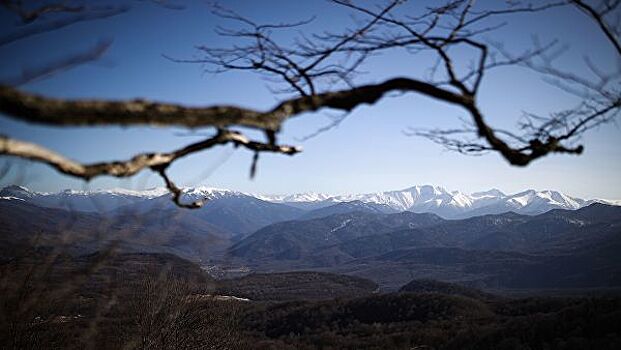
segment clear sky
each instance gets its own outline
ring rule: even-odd
[[[433,184],[468,192],[496,188],[511,193],[528,188],[560,190],[575,196],[621,199],[621,132],[617,124],[610,124],[588,133],[583,139],[586,149],[582,156],[552,155],[523,168],[512,167],[495,154],[472,157],[448,152],[427,140],[403,135],[409,127],[459,127],[463,111],[417,95],[386,98],[374,106],[358,108],[338,127],[306,141],[300,139],[331,122],[325,113],[308,114],[287,122],[281,135],[281,142],[302,145],[305,152],[293,157],[262,153],[255,180],[248,179],[251,153],[226,147],[211,150],[177,161],[170,170],[170,175],[180,185],[202,185],[261,193],[326,192],[335,194],[399,189],[418,184]],[[82,23],[0,47],[0,80],[9,79],[22,69],[89,47],[102,38],[113,38],[113,45],[101,60],[23,86],[25,90],[58,97],[143,98],[194,105],[233,104],[260,109],[270,109],[282,96],[271,94],[267,82],[250,73],[207,74],[201,65],[175,63],[164,58],[162,54],[180,58],[200,57],[195,45],[225,46],[229,43],[213,34],[213,29],[223,21],[213,16],[205,1],[189,2],[184,10],[172,10],[137,0],[129,12],[107,19]],[[36,142],[83,162],[125,159],[140,151],[168,151],[199,140],[204,131],[194,134],[182,129],[136,127],[76,128],[56,128],[25,124],[0,115],[0,133]],[[506,49],[519,52],[525,49],[535,33],[543,41],[557,38],[569,46],[562,59],[569,68],[585,71],[582,58],[587,55],[605,71],[614,69],[619,62],[603,36],[584,14],[569,8],[535,14],[507,17],[510,23],[489,38],[504,41]],[[524,69],[498,69],[486,77],[480,91],[480,106],[494,125],[510,127],[524,111],[544,114],[572,104],[572,97],[542,81],[540,77]],[[304,19],[314,14],[317,20],[303,28],[306,33],[337,29],[352,23],[347,11],[323,1],[240,1],[223,1],[226,6],[260,21],[278,22]],[[59,174],[46,166],[2,157],[0,165],[10,161],[12,171],[0,181],[0,185],[17,182],[39,191],[56,191],[67,188],[142,188],[162,185],[160,178],[146,171],[131,179],[98,178],[88,184]],[[414,74],[432,63],[424,57],[409,56],[403,52],[390,52],[369,61],[359,82],[376,82],[395,76]],[[2,34],[15,30],[16,19],[3,12],[0,16]]]

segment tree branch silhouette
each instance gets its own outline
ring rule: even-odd
[[[469,154],[496,152],[512,165],[523,166],[552,153],[581,154],[585,147],[576,143],[586,131],[615,119],[621,111],[620,73],[603,73],[590,61],[585,62],[596,79],[565,71],[554,65],[557,40],[543,46],[535,42],[533,48],[517,55],[509,53],[499,43],[491,44],[482,38],[504,25],[491,20],[508,16],[524,16],[561,7],[572,6],[588,14],[616,50],[617,58],[621,58],[618,30],[607,22],[607,16],[618,10],[619,2],[605,2],[599,7],[580,1],[549,1],[535,5],[507,2],[504,8],[477,8],[472,0],[454,0],[440,6],[425,7],[416,15],[400,10],[407,1],[391,0],[380,6],[363,6],[354,1],[332,0],[333,4],[360,16],[355,26],[342,31],[308,35],[301,34],[293,41],[280,41],[274,32],[293,31],[310,23],[314,18],[290,23],[262,24],[217,5],[213,7],[213,14],[233,23],[233,28],[217,27],[216,32],[232,43],[227,47],[198,46],[201,57],[189,60],[168,58],[177,62],[200,63],[210,72],[246,71],[258,74],[276,87],[275,92],[283,97],[272,109],[264,110],[228,105],[198,107],[144,100],[62,99],[33,94],[17,88],[15,84],[0,86],[0,113],[21,121],[54,126],[105,126],[109,125],[178,126],[189,128],[213,127],[220,130],[216,136],[174,152],[140,154],[127,161],[85,165],[73,162],[40,146],[4,137],[2,141],[2,153],[47,163],[63,173],[88,180],[94,176],[107,175],[122,177],[130,176],[147,167],[161,174],[177,205],[197,208],[201,203],[180,204],[182,192],[164,172],[173,161],[187,154],[202,151],[217,145],[231,143],[255,152],[251,168],[251,177],[255,172],[259,152],[294,154],[300,151],[295,147],[277,145],[277,134],[288,119],[327,109],[349,112],[362,105],[372,105],[392,94],[416,94],[459,107],[468,117],[468,126],[461,129],[416,131],[411,134],[426,137],[450,149]],[[546,116],[528,115],[518,124],[518,131],[501,130],[488,123],[487,117],[479,107],[479,91],[487,76],[498,67],[519,66],[540,73],[555,85],[581,98],[580,104]],[[369,58],[397,48],[413,56],[423,52],[433,55],[436,63],[429,68],[430,76],[426,78],[407,74],[377,82],[358,83],[360,71]],[[244,127],[263,131],[268,139],[265,143],[252,141],[241,134],[224,128]],[[464,64],[462,57],[454,53],[465,49],[471,57],[471,64]]]
[[[215,136],[171,152],[161,153],[141,153],[128,160],[87,164],[78,163],[39,145],[28,142],[0,136],[0,154],[14,156],[41,162],[51,166],[61,173],[86,180],[99,176],[106,175],[117,177],[130,177],[145,169],[150,169],[158,173],[164,180],[167,187],[173,194],[173,201],[180,206],[193,208],[199,207],[203,204],[198,202],[188,205],[180,204],[181,191],[166,175],[165,170],[175,161],[185,156],[211,148],[219,145],[232,144],[237,147],[242,147],[257,152],[271,152],[292,155],[301,151],[299,147],[286,146],[252,141],[241,133],[227,130],[219,130]]]

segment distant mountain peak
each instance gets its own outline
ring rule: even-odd
[[[272,202],[286,203],[287,202],[293,203],[300,202],[316,202],[321,201],[328,200],[334,196],[328,194],[315,192],[305,192],[301,193],[282,195],[271,195],[253,194],[254,197],[264,200]]]
[[[420,213],[432,213],[445,218],[463,218],[491,214],[497,214],[513,211],[520,214],[537,215],[553,209],[579,209],[596,202],[612,205],[621,205],[621,201],[614,201],[598,199],[586,200],[570,196],[556,190],[539,190],[529,189],[513,194],[506,194],[495,188],[470,194],[454,190],[450,191],[441,186],[427,185],[417,185],[405,189],[361,194],[335,195],[313,192],[285,195],[258,195],[231,190],[204,186],[182,188],[183,201],[210,200],[225,198],[251,199],[284,204],[307,210],[324,208],[340,203],[348,203],[349,210],[356,206],[374,211],[386,213],[390,212],[409,211]],[[41,206],[52,207],[71,208],[88,211],[108,210],[137,201],[147,201],[160,198],[169,203],[169,192],[166,188],[160,187],[143,190],[131,190],[119,188],[103,190],[66,190],[56,193],[46,193],[34,192],[22,186],[11,185],[0,190],[0,197],[22,199]]]
[[[27,199],[32,198],[35,194],[25,187],[16,185],[10,185],[5,187],[0,190],[0,197],[5,197],[9,198],[10,197],[16,199]]]
[[[242,195],[241,192],[231,190],[212,187],[202,186],[196,187],[186,187],[182,188],[183,195],[187,196],[198,197],[202,196],[205,197],[216,197],[230,195]]]
[[[438,186],[426,184],[427,185],[417,185],[409,188],[404,191],[408,191],[413,192],[423,195],[432,195],[430,194],[436,195],[444,193],[448,193],[448,191],[444,188],[440,186]]]
[[[471,193],[472,198],[473,197],[505,197],[506,195],[505,193],[498,189],[494,188],[491,189],[486,191],[482,191]]]

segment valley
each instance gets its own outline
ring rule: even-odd
[[[0,190],[1,223],[4,255],[35,240],[42,247],[63,247],[67,253],[77,256],[94,253],[112,244],[119,252],[170,253],[194,262],[218,279],[265,273],[297,271],[313,271],[354,276],[374,281],[382,292],[395,291],[413,279],[433,279],[492,291],[546,290],[614,288],[621,286],[621,261],[616,253],[621,247],[621,208],[610,201],[577,199],[554,191],[525,191],[526,195],[506,195],[496,190],[466,195],[454,191],[452,200],[445,198],[450,192],[434,186],[416,186],[406,190],[342,197],[320,195],[267,198],[233,191],[198,188],[185,190],[185,200],[210,199],[200,210],[180,210],[159,190],[114,192],[61,192],[57,194],[40,194],[22,187],[12,186]],[[507,203],[521,203],[517,210],[460,218],[449,218],[441,216],[450,207],[454,209],[466,202],[470,213],[494,212],[506,207]],[[409,210],[398,210],[403,203],[410,203]],[[290,203],[307,203],[300,207]],[[425,207],[427,212],[415,212]]]

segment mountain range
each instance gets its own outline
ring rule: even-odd
[[[445,220],[434,214],[405,212],[390,214],[355,212],[334,215],[308,220],[281,222],[263,228],[233,244],[229,251],[230,256],[257,270],[266,271],[280,271],[296,269],[308,269],[353,275],[370,279],[389,290],[414,278],[431,278],[471,285],[482,288],[564,288],[621,286],[621,262],[618,252],[621,247],[621,207],[597,203],[588,206],[575,210],[555,209],[535,216],[512,213],[495,214],[456,220]]]
[[[380,205],[391,208],[396,212],[401,211],[410,211],[420,213],[434,213],[444,218],[453,219],[508,212],[512,211],[520,214],[535,215],[554,209],[578,209],[596,202],[614,205],[620,205],[620,201],[597,199],[584,199],[573,197],[557,191],[547,190],[539,191],[531,189],[513,194],[506,194],[496,189],[468,194],[457,191],[449,191],[440,186],[422,185],[399,190],[362,194],[333,196],[324,194],[306,193],[283,196],[257,196],[264,200],[304,208],[321,208],[343,202],[359,201],[365,203]]]
[[[373,193],[333,196],[325,194],[309,193],[286,195],[258,195],[229,190],[204,187],[184,188],[183,201],[208,200],[203,211],[214,212],[213,216],[226,217],[226,211],[239,210],[241,206],[249,210],[245,215],[251,215],[254,209],[260,209],[256,214],[266,219],[258,225],[265,225],[282,220],[298,218],[302,216],[309,218],[361,209],[386,213],[408,211],[419,213],[432,213],[447,219],[459,219],[491,214],[510,212],[528,215],[537,215],[553,209],[562,209],[575,210],[597,202],[612,205],[620,205],[621,201],[597,199],[584,199],[570,196],[557,191],[547,190],[539,191],[530,189],[514,194],[506,194],[496,189],[468,194],[457,191],[450,191],[438,186],[423,185],[411,187],[406,189]],[[170,194],[163,188],[136,191],[121,189],[86,191],[67,190],[56,193],[43,193],[31,191],[22,186],[8,186],[0,191],[0,199],[20,199],[39,206],[93,212],[103,212],[122,209],[143,212],[158,208],[175,208],[169,198]],[[245,233],[259,228],[252,225],[240,228],[235,225],[227,228]]]
[[[138,217],[159,212],[162,217],[174,215],[176,217],[186,217],[208,223],[214,227],[222,234],[229,237],[253,232],[260,228],[276,222],[293,219],[305,214],[304,210],[278,203],[267,202],[240,192],[207,188],[189,188],[184,190],[183,201],[191,202],[207,199],[204,207],[198,210],[184,210],[178,207],[171,201],[169,192],[165,189],[154,189],[143,191],[111,190],[85,191],[66,190],[56,193],[46,193],[34,192],[20,186],[9,186],[0,190],[0,201],[19,201],[41,207],[91,213],[97,213],[105,217],[115,217],[121,215]]]
[[[209,199],[201,210],[189,210],[176,207],[166,192],[160,189],[139,192],[122,190],[100,191],[66,191],[50,194],[34,192],[20,186],[10,186],[0,190],[0,259],[11,260],[17,251],[34,244],[36,250],[61,246],[71,255],[92,254],[113,243],[123,252],[170,253],[200,263],[205,270],[215,271],[222,276],[240,275],[241,271],[265,273],[304,270],[344,274],[369,279],[378,284],[382,290],[395,290],[413,279],[429,278],[487,289],[544,288],[596,288],[621,286],[621,207],[600,201],[574,198],[558,192],[529,190],[516,195],[506,195],[496,190],[466,195],[431,186],[412,187],[406,190],[345,197],[306,196],[270,198],[233,191],[204,188],[184,189],[183,201]],[[290,203],[306,203],[299,207]]]

